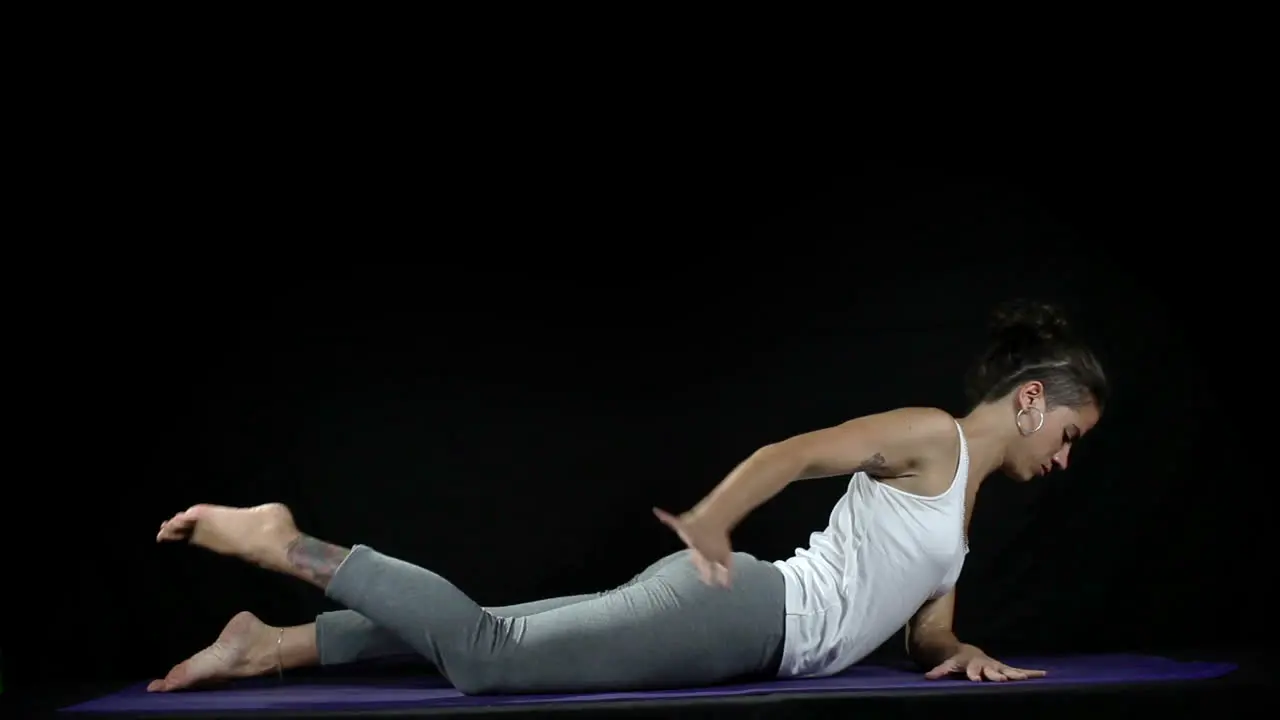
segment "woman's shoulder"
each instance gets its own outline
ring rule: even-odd
[[[949,486],[960,448],[961,433],[957,419],[950,413],[940,408],[927,406],[904,406],[881,414],[901,429],[902,436],[910,439],[912,454],[915,458],[914,466],[915,486],[912,490],[929,495],[936,485],[941,488]]]
[[[958,421],[952,414],[940,408],[927,406],[903,406],[880,414],[884,417],[891,418],[895,422],[907,425],[922,438],[957,436]]]

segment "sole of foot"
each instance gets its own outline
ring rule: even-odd
[[[288,546],[299,534],[291,512],[284,504],[270,503],[248,508],[242,508],[205,504],[196,505],[176,515],[162,523],[156,537],[157,542],[186,542],[216,553],[235,557],[272,569],[282,566]]]

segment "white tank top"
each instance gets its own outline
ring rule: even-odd
[[[964,432],[956,422],[960,438],[959,464],[949,489],[939,496],[927,497],[901,491],[861,473],[853,474],[846,492],[831,513],[828,529],[811,536],[809,549],[798,548],[793,558],[775,563],[786,579],[786,630],[780,675],[784,677],[822,676],[837,673],[866,657],[897,632],[926,601],[948,593],[958,580],[968,550],[965,535],[965,499],[969,462]]]

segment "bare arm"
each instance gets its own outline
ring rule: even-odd
[[[849,474],[862,470],[877,478],[903,477],[921,472],[925,466],[948,453],[955,440],[954,420],[947,413],[933,408],[905,408],[850,420],[840,425],[799,435],[759,449],[739,465],[690,512],[699,519],[729,531],[747,515],[797,479]]]
[[[959,642],[952,629],[955,600],[954,588],[945,595],[931,600],[920,608],[907,625],[907,650],[911,659],[926,670],[925,678],[936,679],[962,674],[972,681],[991,681],[1024,680],[1046,676],[1046,671],[1012,667],[991,658],[978,647]]]
[[[957,654],[963,646],[953,632],[953,624],[955,601],[955,589],[946,594],[930,601],[921,607],[910,620],[906,628],[906,647],[909,657],[915,662],[927,669],[933,668]]]

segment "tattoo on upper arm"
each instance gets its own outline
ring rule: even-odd
[[[310,581],[322,587],[327,586],[338,568],[349,553],[348,549],[302,534],[288,546],[287,557],[290,564]]]
[[[874,474],[885,471],[887,467],[886,461],[882,454],[877,452],[857,466],[856,471],[870,474]]]

